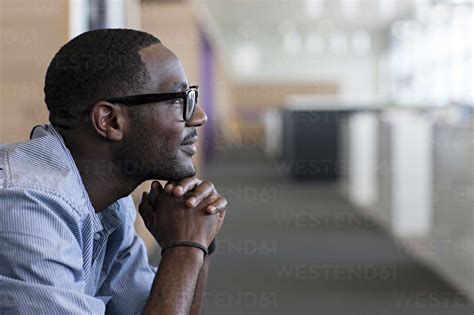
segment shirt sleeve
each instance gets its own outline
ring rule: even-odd
[[[156,267],[149,266],[147,251],[141,239],[136,233],[134,226],[136,215],[136,209],[130,196],[121,200],[120,205],[125,208],[123,212],[124,218],[122,228],[123,234],[122,236],[123,240],[107,278],[101,286],[99,290],[99,294],[112,296],[106,308],[106,314],[121,315],[121,314],[128,315],[141,313],[148,299],[156,272]]]
[[[106,305],[100,300],[84,293],[86,280],[84,276],[82,253],[82,242],[80,224],[80,215],[64,200],[57,195],[34,189],[16,188],[1,189],[0,194],[0,314],[104,314]]]

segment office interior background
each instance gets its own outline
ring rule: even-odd
[[[209,178],[229,201],[228,213],[213,256],[206,297],[205,314],[431,314],[474,314],[474,166],[473,3],[469,0],[199,0],[190,1],[134,0],[1,0],[1,71],[0,144],[27,141],[32,126],[47,122],[47,110],[42,98],[45,70],[57,50],[68,40],[85,31],[98,28],[135,28],[154,34],[180,58],[191,83],[200,84],[200,103],[210,119],[200,132],[199,152],[195,159],[200,177]],[[148,248],[150,264],[159,264],[159,248],[137,215],[136,228]],[[137,203],[141,192],[150,188],[146,182],[133,194]]]

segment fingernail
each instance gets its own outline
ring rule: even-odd
[[[196,202],[196,198],[194,197],[192,197],[188,199],[188,203],[193,206],[194,206]]]
[[[177,192],[179,193],[183,191],[183,187],[179,185],[174,188],[178,191]]]
[[[208,209],[211,213],[212,212],[216,210],[216,207],[214,206],[209,206]]]
[[[167,184],[165,188],[166,192],[170,192],[172,189],[172,185],[171,184]]]

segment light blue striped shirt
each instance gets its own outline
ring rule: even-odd
[[[139,314],[147,301],[156,270],[148,264],[146,249],[134,229],[136,210],[130,196],[118,200],[99,214],[94,211],[74,161],[62,138],[55,128],[49,124],[35,127],[32,133],[32,140],[27,142],[0,146],[0,314]]]

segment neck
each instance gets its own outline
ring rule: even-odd
[[[100,212],[119,199],[127,196],[132,193],[139,183],[134,183],[121,176],[117,169],[110,160],[103,160],[78,157],[73,156],[75,163],[81,175],[82,180],[91,202],[96,212]]]
[[[93,152],[93,147],[103,147],[103,145],[92,145],[80,136],[71,136],[69,130],[59,129],[59,131],[63,137],[66,145],[70,151],[76,165],[78,169],[92,205],[97,213],[105,209],[118,199],[128,196],[141,183],[131,180],[123,175],[120,168],[107,152]]]

